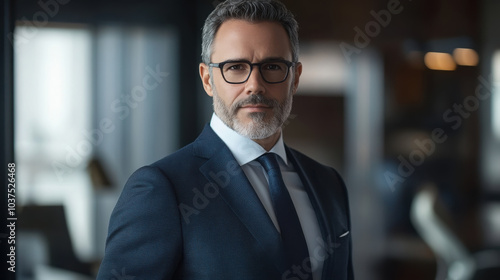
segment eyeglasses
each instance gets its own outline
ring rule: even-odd
[[[220,68],[222,76],[227,83],[234,84],[238,84],[245,83],[249,78],[253,70],[253,66],[258,66],[260,74],[264,81],[271,84],[282,83],[287,79],[290,67],[295,65],[296,63],[285,60],[272,60],[259,63],[251,63],[247,61],[232,61],[231,60],[218,63],[209,63],[209,67],[216,67]]]

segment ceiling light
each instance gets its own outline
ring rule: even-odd
[[[453,52],[453,57],[458,65],[467,66],[475,66],[477,65],[479,60],[477,52],[475,50],[467,48],[456,48]]]
[[[448,71],[452,71],[456,69],[456,65],[451,55],[447,53],[435,52],[429,52],[425,54],[424,59],[425,65],[430,69],[435,70]]]

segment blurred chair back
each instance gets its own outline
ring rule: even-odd
[[[38,233],[42,235],[47,244],[49,261],[48,265],[59,268],[87,275],[91,275],[91,266],[79,260],[74,252],[63,205],[46,205],[42,206],[36,205],[30,205],[28,206],[23,206],[19,219],[19,230],[28,233]]]
[[[438,197],[436,186],[429,184],[422,187],[416,195],[413,201],[411,209],[411,220],[418,233],[429,246],[436,256],[438,264],[436,280],[467,280],[472,279],[475,269],[475,263],[466,248],[449,227],[443,221],[438,215],[435,208],[441,203]]]

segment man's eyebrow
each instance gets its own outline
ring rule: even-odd
[[[283,57],[268,57],[262,60],[263,61],[267,61],[282,60],[287,60]]]
[[[277,61],[275,60],[287,60],[283,57],[279,56],[275,57],[267,57],[257,62]],[[241,62],[239,61],[246,62],[252,62],[245,58],[231,58],[229,59],[224,60],[224,62]]]
[[[222,62],[251,62],[247,59],[243,58],[229,58],[231,59],[227,59]]]

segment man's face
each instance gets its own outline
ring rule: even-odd
[[[214,111],[228,126],[239,133],[252,139],[264,139],[279,133],[283,123],[288,117],[291,110],[292,96],[296,91],[301,70],[301,64],[292,67],[286,80],[282,83],[270,84],[264,81],[257,66],[254,66],[252,73],[246,82],[241,84],[230,84],[225,81],[219,68],[212,68],[212,77],[207,65],[200,64],[200,74],[207,94],[214,98]],[[211,62],[218,63],[230,60],[244,60],[254,63],[275,59],[293,60],[288,36],[285,30],[278,22],[260,22],[254,23],[242,20],[228,20],[221,25],[214,39]]]

